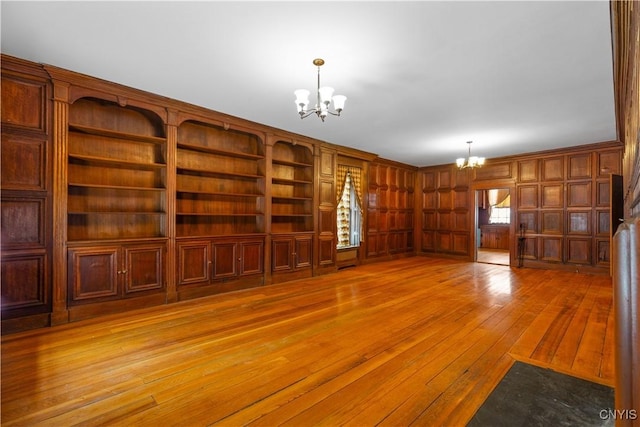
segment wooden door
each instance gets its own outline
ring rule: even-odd
[[[260,240],[255,241],[246,241],[238,243],[239,247],[240,257],[241,260],[239,268],[239,276],[255,274],[263,274],[264,254],[264,242]]]
[[[238,271],[237,267],[240,260],[237,251],[237,245],[235,241],[214,241],[212,245],[213,257],[213,273],[212,278],[213,280],[220,279],[226,279],[238,276]]]
[[[143,291],[160,290],[164,288],[164,261],[165,244],[155,244],[153,245],[146,245],[126,246],[123,250],[123,265],[125,269],[120,271],[123,278],[124,293],[129,294]]]
[[[119,298],[119,277],[123,274],[119,266],[119,260],[120,246],[97,246],[95,247],[82,247],[69,249],[68,256],[68,285],[70,304],[95,302]]]
[[[272,271],[276,272],[279,271],[287,271],[293,269],[293,239],[289,236],[281,237],[273,238],[272,243]]]
[[[295,269],[311,267],[312,261],[312,236],[299,236],[294,239],[295,243],[294,262],[294,267]]]
[[[200,283],[208,283],[211,278],[211,252],[210,241],[206,240],[191,241],[179,242],[177,246],[178,258],[178,285],[186,285]]]

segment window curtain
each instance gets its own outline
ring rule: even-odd
[[[337,171],[337,190],[336,199],[338,203],[341,200],[344,190],[346,182],[347,174],[349,174],[356,193],[358,205],[361,210],[363,205],[362,200],[362,192],[361,188],[362,172],[361,168],[351,166],[343,165],[338,164]]]
[[[356,203],[362,216],[362,203],[361,180],[362,172],[360,168],[342,165],[338,165],[337,172],[337,215],[338,237],[338,247],[342,247],[349,246],[350,214],[350,189],[353,187],[356,198]],[[363,225],[361,221],[360,226],[360,236],[362,236],[362,229]]]

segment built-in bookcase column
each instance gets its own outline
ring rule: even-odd
[[[176,268],[177,264],[176,243],[176,197],[167,197],[166,204],[166,215],[167,219],[166,232],[166,236],[168,237],[166,262],[167,274],[166,280],[167,286],[167,302],[172,302],[177,301]],[[177,112],[169,109],[167,128],[166,132],[167,140],[165,150],[166,168],[167,172],[166,179],[166,191],[168,195],[172,195],[176,194],[176,160],[178,133],[177,120]]]
[[[53,206],[53,263],[55,267],[53,271],[53,303],[51,319],[51,326],[68,322],[67,297],[67,252],[66,248],[67,236],[67,170],[68,152],[67,148],[68,132],[68,95],[69,87],[67,83],[54,81],[53,122],[53,198],[55,202]]]

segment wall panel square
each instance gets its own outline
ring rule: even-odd
[[[600,181],[596,182],[596,206],[602,207],[606,207],[610,206],[610,184],[609,180],[605,181]]]
[[[590,207],[592,203],[591,182],[583,182],[579,183],[567,183],[567,207]]]
[[[611,215],[609,210],[599,210],[595,211],[596,219],[596,235],[601,236],[609,236],[611,227]]]
[[[537,217],[538,213],[537,211],[524,211],[518,210],[518,225],[517,229],[519,230],[520,224],[524,224],[526,234],[527,233],[537,233],[538,227]]]
[[[438,194],[438,209],[452,209],[453,207],[453,195],[451,191],[439,191]]]
[[[436,246],[435,245],[435,231],[423,231],[422,234],[422,250],[425,251],[435,251]]]
[[[578,234],[587,235],[591,234],[591,211],[568,211],[567,214],[567,234]]]
[[[580,238],[568,237],[567,240],[567,254],[566,261],[569,263],[588,265],[592,264],[591,248],[592,244],[591,239],[587,238]]]
[[[621,174],[621,156],[620,151],[613,151],[609,152],[601,152],[597,153],[597,176],[600,177],[607,178],[611,174]]]
[[[563,157],[554,157],[554,158],[541,159],[542,164],[541,168],[542,172],[542,177],[541,177],[543,181],[558,181],[564,179],[564,162]]]
[[[423,212],[423,228],[426,229],[435,230],[437,227],[437,218],[436,213],[435,211],[431,211],[429,212]]]
[[[447,230],[451,230],[453,227],[454,222],[453,221],[453,213],[451,212],[439,212],[437,213],[438,219],[438,229]]]
[[[535,182],[539,180],[538,173],[538,159],[532,159],[530,160],[524,160],[518,162],[518,182]]]
[[[534,209],[538,207],[538,185],[523,185],[518,187],[518,209]]]
[[[544,234],[563,234],[563,211],[541,211],[541,227],[540,232]]]
[[[541,204],[543,208],[561,208],[564,206],[563,199],[563,186],[560,184],[555,184],[551,185],[547,184],[542,186],[542,202]]]
[[[568,156],[568,180],[590,178],[592,177],[591,160],[591,153],[585,154],[576,154]]]
[[[545,261],[556,262],[562,262],[562,237],[540,237],[540,247],[541,259]]]
[[[436,192],[434,191],[430,191],[428,192],[424,192],[423,195],[423,208],[426,209],[436,209],[437,207],[436,196]]]

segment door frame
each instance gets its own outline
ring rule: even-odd
[[[509,189],[510,203],[511,207],[510,212],[509,237],[509,267],[517,265],[517,230],[516,226],[517,218],[516,212],[517,200],[516,186],[514,181],[495,180],[484,182],[475,182],[471,189],[471,195],[472,201],[471,205],[473,210],[473,222],[472,237],[471,241],[473,250],[471,252],[473,262],[477,262],[477,251],[478,247],[477,243],[478,235],[478,191],[482,190],[499,189]]]

